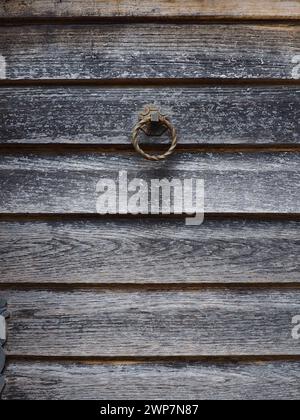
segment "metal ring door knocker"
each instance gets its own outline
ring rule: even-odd
[[[146,106],[144,111],[139,115],[139,121],[136,125],[133,130],[132,143],[136,151],[146,159],[148,160],[157,161],[164,160],[173,153],[177,145],[177,135],[176,130],[170,121],[168,117],[160,113],[159,109],[154,106]],[[171,139],[171,145],[169,149],[163,154],[159,155],[153,155],[149,154],[142,150],[139,144],[139,135],[142,130],[146,135],[162,136],[167,130],[169,132]],[[156,130],[158,134],[153,134],[154,130],[151,129],[155,126]]]

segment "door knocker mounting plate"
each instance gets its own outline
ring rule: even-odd
[[[167,116],[161,113],[157,107],[151,105],[147,105],[143,111],[139,115],[139,121],[136,125],[133,130],[132,142],[135,149],[138,153],[142,155],[145,159],[154,161],[158,161],[163,160],[169,156],[173,153],[177,145],[177,135],[176,131],[174,127]],[[143,151],[140,147],[138,138],[141,130],[143,132],[148,136],[160,137],[161,136],[168,131],[170,135],[171,139],[171,145],[169,149],[164,154],[158,155],[151,155]]]
[[[166,132],[168,131],[168,127],[160,123],[160,117],[166,118],[166,115],[162,114],[156,107],[152,106],[146,106],[144,110],[140,113],[139,117],[139,121],[142,121],[150,115],[151,118],[149,122],[141,127],[141,129],[147,136],[160,137]]]

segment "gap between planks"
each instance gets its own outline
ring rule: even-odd
[[[35,17],[0,17],[0,26],[29,26],[34,25],[38,26],[81,25],[95,25],[99,24],[103,25],[120,24],[153,24],[158,23],[166,25],[171,24],[178,24],[187,25],[191,24],[216,25],[222,24],[233,25],[268,25],[268,26],[293,24],[297,26],[300,22],[300,17],[284,16],[279,15],[275,17],[273,16],[263,16],[260,18],[247,15],[238,17],[222,16],[218,15],[212,16],[149,16],[116,16],[112,17],[98,16],[92,17],[88,16],[72,17],[37,16]]]
[[[171,214],[167,216],[163,215],[140,215],[136,216],[131,214],[123,215],[118,214],[114,215],[104,215],[88,213],[10,213],[0,213],[0,221],[13,222],[49,221],[63,221],[67,222],[74,221],[99,221],[101,220],[106,222],[111,221],[134,220],[176,221],[185,219],[189,215],[185,214],[179,215]],[[205,220],[213,220],[217,221],[224,220],[271,221],[300,221],[300,214],[294,213],[232,213],[205,213]]]
[[[37,144],[14,143],[8,144],[0,144],[0,155],[5,154],[22,154],[26,153],[43,154],[51,154],[96,153],[116,153],[120,154],[137,155],[129,139],[128,140],[128,145],[120,144],[114,144],[113,146],[102,144],[69,144],[57,143],[45,144],[41,143]],[[201,144],[197,145],[193,144],[187,144],[181,145],[179,144],[173,154],[194,153],[255,153],[259,152],[264,153],[300,153],[300,144],[279,144],[275,145],[265,144],[250,145],[236,144],[230,144],[226,145],[222,144]],[[146,145],[142,147],[146,151],[158,151],[167,146],[165,145]]]
[[[95,365],[116,364],[142,364],[165,363],[195,363],[200,362],[221,364],[225,362],[234,364],[242,362],[244,363],[277,362],[300,361],[300,355],[268,355],[264,356],[250,355],[247,356],[243,355],[215,356],[208,355],[190,356],[131,356],[106,357],[90,356],[42,356],[26,355],[26,356],[15,354],[17,355],[8,355],[6,358],[7,362],[6,365],[13,363],[32,362],[49,363],[72,364],[74,363],[86,365],[91,364]]]
[[[211,87],[260,87],[293,86],[297,87],[300,86],[300,79],[269,79],[247,78],[243,79],[237,78],[184,78],[157,78],[138,78],[126,79],[122,78],[106,79],[95,78],[83,79],[78,78],[76,79],[0,79],[0,87],[25,87],[80,87],[89,86],[110,88],[116,88],[120,87],[124,88],[139,87],[143,88],[152,87]]]

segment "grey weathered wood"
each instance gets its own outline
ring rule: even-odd
[[[5,26],[0,29],[1,54],[6,61],[6,78],[11,80],[20,79],[98,79],[182,78],[263,79],[290,79],[299,78],[297,59],[300,42],[300,28],[296,25],[195,25],[132,24],[128,25],[68,26],[19,26]]]
[[[128,143],[139,112],[148,103],[154,103],[161,107],[170,118],[177,129],[181,144],[291,144],[300,142],[300,89],[296,87],[204,87],[166,87],[142,88],[138,87],[126,88],[75,88],[26,88],[22,87],[4,88],[0,89],[0,143],[50,144],[57,143],[102,144],[111,145]]]
[[[300,183],[300,155],[293,153],[234,153],[208,154],[180,153],[164,162],[156,163],[147,161],[135,153],[129,154],[98,153],[94,152],[60,153],[54,151],[50,153],[45,152],[24,154],[15,152],[0,155],[0,213],[86,213],[95,214],[97,197],[102,195],[96,193],[96,186],[99,181],[107,178],[118,181],[120,169],[127,171],[129,183],[133,178],[140,178],[148,182],[149,189],[151,179],[176,178],[181,180],[193,178],[205,179],[205,213],[300,213],[299,187]],[[121,194],[123,198],[125,191],[123,188]]]
[[[60,221],[11,222],[5,221],[0,222],[0,282],[10,283],[61,284],[93,284],[140,283],[148,284],[191,283],[298,283],[300,268],[300,222],[265,222],[259,221],[207,220],[201,227],[187,228],[182,221],[152,220],[86,221],[80,220]]]
[[[162,0],[151,1],[147,0],[140,1],[132,0],[118,1],[120,0],[102,0],[98,1],[90,0],[86,0],[83,4],[81,0],[63,0],[58,2],[54,0],[32,0],[28,3],[21,0],[9,0],[1,3],[0,8],[0,17],[8,18],[13,17],[75,17],[79,16],[106,17],[115,17],[119,16],[124,17],[138,17],[142,16],[153,17],[222,17],[250,18],[257,19],[262,18],[266,19],[270,18],[300,18],[300,7],[298,1],[276,0],[248,0],[241,2],[237,2],[234,0],[224,0],[199,2],[199,0],[186,0],[184,3],[179,0],[168,1]]]
[[[3,395],[4,400],[20,399],[25,400],[85,400],[134,399],[177,400],[185,399],[216,400],[269,400],[295,400],[300,398],[300,362],[218,363],[123,363],[116,364],[66,363],[10,362],[6,371],[8,382]]]
[[[300,341],[292,338],[292,318],[300,313],[300,289],[264,289],[230,288],[217,290],[209,289],[190,291],[166,290],[162,291],[106,290],[49,291],[43,290],[4,290],[12,315],[8,327],[7,353],[11,355],[32,356],[119,356],[191,356],[216,355],[220,356],[239,355],[300,355]]]

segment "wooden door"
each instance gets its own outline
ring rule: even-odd
[[[300,84],[300,1],[251,0],[241,1],[96,1],[12,0],[0,4],[0,296],[7,301],[10,317],[7,321],[6,366],[1,379],[6,381],[2,399],[298,399],[300,375],[300,191]],[[129,214],[99,215],[96,208],[97,184],[103,177],[116,180],[120,170],[147,182],[154,178],[204,179],[205,221],[200,226],[185,226],[186,215],[135,215]],[[162,162],[150,162],[137,155],[131,144],[131,133],[141,109],[148,103],[158,105],[171,119],[178,132],[178,146],[173,156]],[[156,154],[158,147],[152,141],[147,149]]]

